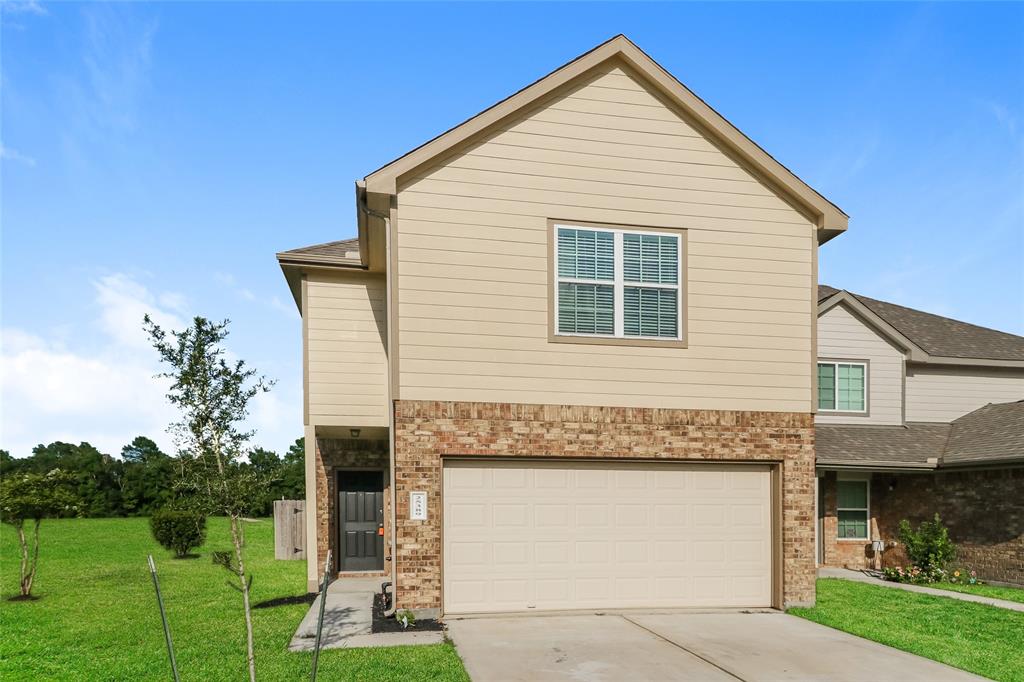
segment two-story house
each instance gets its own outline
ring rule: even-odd
[[[818,405],[816,339],[818,246],[846,230],[847,216],[770,156],[623,36],[616,37],[367,176],[356,187],[358,238],[277,254],[303,318],[309,586],[314,588],[329,548],[336,572],[388,575],[399,607],[437,614],[641,607],[730,606],[763,607],[813,603],[816,594],[814,415]]]
[[[820,285],[818,315],[818,411],[815,419],[819,485],[818,508],[818,561],[824,565],[856,568],[904,564],[907,560],[897,540],[897,527],[903,518],[915,524],[939,513],[959,547],[959,565],[977,571],[982,579],[1024,584],[1024,338]]]

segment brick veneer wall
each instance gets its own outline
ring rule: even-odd
[[[815,600],[814,517],[814,428],[811,414],[485,403],[398,401],[395,407],[397,544],[396,548],[397,604],[403,608],[432,609],[441,608],[442,512],[441,508],[442,460],[443,456],[626,458],[673,460],[755,461],[782,463],[783,600],[786,604],[811,603]],[[409,491],[420,490],[428,492],[428,521],[409,520]]]
[[[322,576],[322,569],[329,548],[333,550],[333,570],[337,571],[340,557],[337,505],[337,470],[346,468],[357,469],[382,468],[384,472],[385,519],[389,519],[390,507],[390,478],[388,474],[389,456],[389,444],[387,440],[331,439],[317,439],[317,454],[315,464],[317,510],[316,517],[318,575]],[[384,543],[386,560],[389,550],[390,524],[385,522],[385,538]],[[385,560],[385,571],[389,564]]]
[[[871,487],[871,513],[877,523],[880,538],[886,541],[887,548],[882,557],[884,566],[906,565],[907,558],[901,545],[891,546],[897,539],[898,523],[905,518],[915,525],[939,512],[959,550],[958,562],[966,568],[976,570],[982,579],[1020,584],[1024,585],[1024,467],[988,470],[944,471],[925,474],[901,474],[877,473],[873,475]],[[826,505],[824,547],[826,564],[858,568],[871,565],[871,553],[865,550],[865,543],[836,542],[835,476],[832,472],[824,478]]]

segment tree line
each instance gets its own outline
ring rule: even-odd
[[[181,476],[186,459],[164,453],[152,439],[139,435],[122,449],[120,459],[102,452],[87,442],[76,444],[57,441],[49,444],[36,446],[29,457],[14,459],[7,450],[0,450],[0,476],[5,477],[19,473],[47,474],[55,469],[64,472],[79,501],[76,515],[86,517],[148,516],[159,509],[173,505],[177,494],[175,484]],[[254,515],[270,516],[274,499],[305,499],[304,438],[298,438],[282,456],[273,451],[258,447],[248,452],[248,462],[241,462],[238,466],[248,469],[268,484],[257,492],[250,511]]]

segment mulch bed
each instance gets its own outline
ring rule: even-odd
[[[253,605],[253,608],[258,609],[269,608],[297,604],[312,604],[318,593],[309,593],[304,595],[293,596],[276,598],[260,602]]]
[[[442,623],[435,619],[421,618],[410,624],[408,628],[403,628],[401,623],[394,617],[388,618],[384,616],[384,607],[383,596],[379,593],[375,593],[372,612],[372,626],[371,630],[373,633],[386,632],[423,631],[441,631],[445,628]]]

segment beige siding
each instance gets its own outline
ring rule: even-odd
[[[308,275],[306,287],[306,318],[308,421],[312,425],[359,426],[387,426],[389,422],[387,410],[386,306],[385,278],[381,275],[351,274],[315,274]]]
[[[908,368],[906,381],[907,401],[906,417],[908,421],[948,422],[989,403],[1011,402],[1024,399],[1024,370],[955,367],[917,366],[910,364]]]
[[[826,412],[819,412],[816,416],[816,423],[837,423],[898,425],[902,423],[902,371],[903,353],[847,309],[844,305],[836,305],[818,318],[818,355],[820,360],[866,360],[868,364],[868,414],[864,416],[830,415]]]
[[[812,224],[621,70],[612,69],[410,179],[399,187],[397,233],[400,392],[402,399],[530,402],[649,407],[809,411],[811,403],[811,249],[815,247]],[[689,348],[548,343],[548,219],[687,229],[686,326]]]

